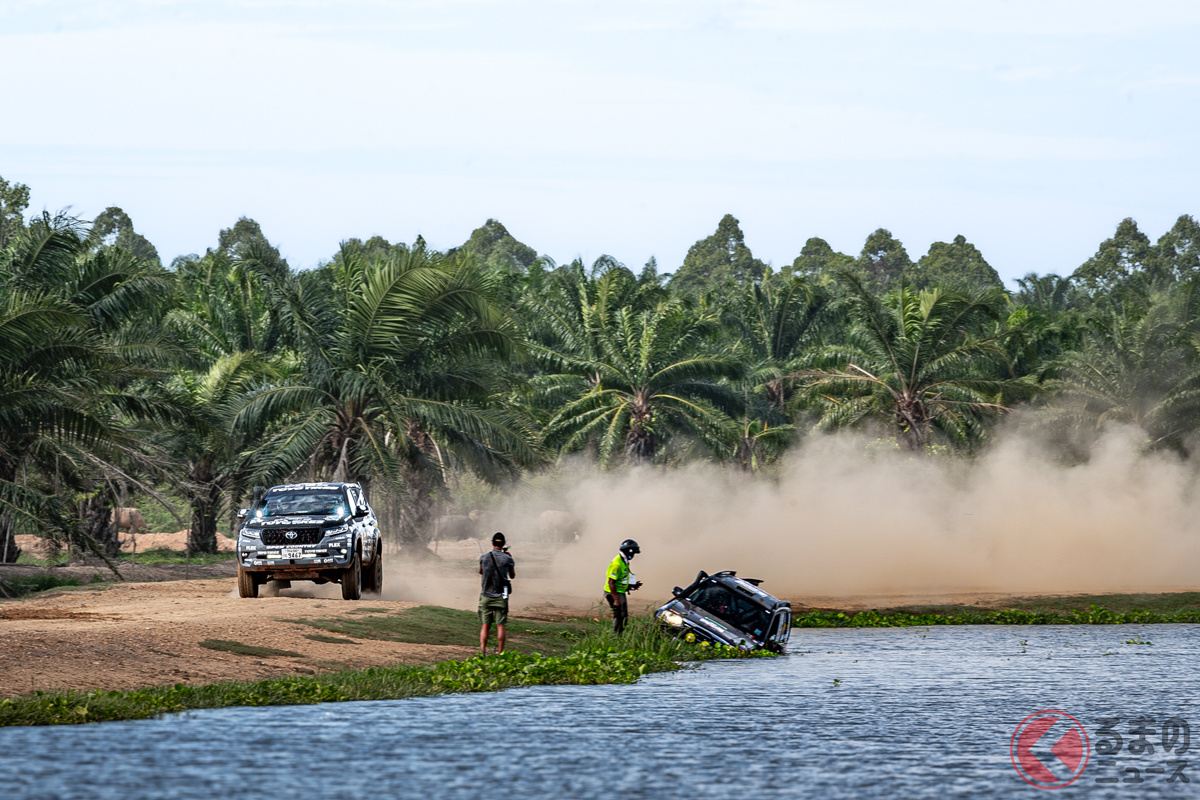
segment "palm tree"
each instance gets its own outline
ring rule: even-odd
[[[129,387],[147,372],[132,363],[158,351],[155,344],[129,334],[129,322],[154,303],[162,285],[147,266],[114,253],[91,251],[85,225],[72,218],[46,214],[19,233],[0,254],[0,560],[16,558],[10,534],[23,530],[97,550],[98,544],[88,532],[106,529],[113,484],[137,482],[136,471],[166,472],[163,455],[145,444],[146,430],[137,426],[144,420],[162,421],[164,411]],[[89,518],[82,527],[75,508],[63,498],[75,493],[93,495],[104,492],[105,501],[84,503]]]
[[[1133,425],[1145,433],[1147,447],[1187,453],[1186,438],[1200,427],[1200,325],[1197,321],[1200,299],[1195,282],[1187,282],[1170,294],[1157,294],[1139,299],[1126,293],[1122,307],[1095,314],[1089,319],[1082,349],[1063,354],[1053,365],[1054,379],[1047,383],[1048,405],[1053,419],[1075,429],[1096,433],[1114,425]]]
[[[312,477],[338,481],[380,482],[386,489],[407,494],[401,532],[404,540],[417,541],[428,524],[437,492],[448,470],[463,465],[494,481],[513,476],[518,465],[530,465],[540,459],[531,425],[498,400],[506,380],[501,359],[517,358],[521,348],[509,321],[492,302],[493,286],[488,277],[469,261],[452,263],[421,247],[369,261],[359,253],[347,253],[332,266],[293,283],[288,301],[298,328],[299,370],[288,379],[258,387],[241,401],[235,421],[243,430],[266,430],[269,435],[248,453],[254,474],[266,480],[280,480],[300,469]]]
[[[637,312],[629,308],[615,308],[603,314],[594,308],[576,329],[585,329],[595,350],[544,350],[560,364],[560,372],[545,377],[541,390],[570,398],[550,421],[545,434],[567,453],[595,443],[601,463],[611,464],[619,454],[627,461],[642,463],[653,461],[663,443],[682,433],[691,433],[715,453],[722,453],[732,438],[731,416],[741,408],[737,395],[721,379],[740,377],[744,369],[730,349],[713,349],[710,338],[717,328],[717,314],[687,308],[679,302],[665,302],[653,311]]]
[[[826,289],[798,276],[772,276],[761,283],[748,285],[726,310],[725,321],[738,337],[738,342],[748,362],[747,379],[755,391],[763,395],[766,407],[776,418],[771,420],[779,425],[787,422],[786,411],[794,390],[792,375],[799,369],[802,361],[821,344],[821,336],[833,321],[835,308],[833,297]]]
[[[856,277],[844,273],[852,324],[846,344],[824,348],[812,367],[797,374],[807,385],[806,401],[819,413],[818,427],[831,428],[851,426],[874,419],[895,430],[909,447],[921,451],[931,442],[935,431],[960,444],[968,444],[983,433],[983,422],[1008,410],[1005,399],[1030,393],[1033,383],[1011,378],[1003,346],[1007,331],[993,326],[999,318],[1004,296],[998,289],[966,294],[934,289],[916,292],[903,285],[881,299],[872,295]]]

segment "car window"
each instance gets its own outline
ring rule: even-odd
[[[287,490],[268,493],[263,499],[262,516],[267,517],[298,515],[325,515],[344,514],[346,510],[345,498],[340,490],[315,490]]]
[[[696,605],[714,615],[757,637],[763,637],[771,618],[771,613],[748,598],[742,596],[719,584],[711,584],[695,590],[689,599]]]
[[[356,509],[359,510],[369,511],[369,506],[367,505],[359,487],[350,487],[350,492]]]

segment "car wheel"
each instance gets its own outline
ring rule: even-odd
[[[341,581],[342,597],[346,600],[358,600],[361,596],[361,582],[362,574],[361,555],[356,552],[350,565],[343,571]]]
[[[253,573],[246,571],[240,564],[238,567],[238,584],[239,596],[243,598],[257,598],[259,591],[259,585],[254,579]]]
[[[366,589],[374,594],[378,595],[382,593],[383,576],[382,553],[378,552],[370,569],[371,576],[368,581],[369,585]]]

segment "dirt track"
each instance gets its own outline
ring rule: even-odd
[[[275,597],[250,602],[236,597],[232,578],[97,585],[93,588],[48,593],[29,600],[0,602],[0,694],[11,696],[41,689],[127,689],[173,683],[204,683],[400,663],[423,663],[472,655],[474,649],[467,643],[440,646],[361,640],[356,644],[325,643],[304,638],[317,630],[284,619],[341,616],[359,607],[404,609],[416,603],[370,599],[363,603],[296,597]],[[250,657],[203,648],[198,644],[205,639],[222,639],[300,653],[304,657]]]

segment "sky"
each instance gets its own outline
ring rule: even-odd
[[[315,267],[349,237],[411,242],[419,235],[438,250],[460,245],[489,218],[498,219],[520,240],[560,263],[609,255],[637,270],[652,256],[666,273],[729,212],[739,219],[752,253],[777,268],[792,262],[810,236],[856,256],[872,230],[886,227],[916,260],[934,243],[965,235],[1009,284],[1027,272],[1070,274],[1129,216],[1155,241],[1182,213],[1200,217],[1200,4],[1186,0],[975,0],[763,0],[721,1],[405,0],[1,0],[0,49],[7,66],[0,137],[0,177],[32,187],[31,211],[69,209],[88,219],[112,204],[123,208],[166,260],[215,246],[218,232],[244,215],[255,219],[294,268]]]

